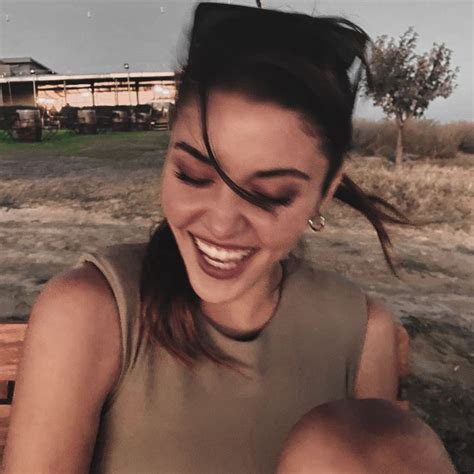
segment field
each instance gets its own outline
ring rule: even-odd
[[[398,206],[420,225],[415,227],[391,227],[400,278],[393,277],[385,264],[374,231],[361,217],[336,202],[327,214],[328,226],[322,233],[305,235],[307,255],[322,267],[339,271],[388,304],[411,334],[411,374],[405,382],[405,391],[413,409],[429,423],[442,437],[460,472],[474,472],[473,432],[474,418],[474,155],[459,153],[452,159],[411,161],[396,172],[385,158],[352,156],[348,162],[348,174],[365,189],[380,195]],[[63,134],[48,142],[33,144],[0,143],[0,319],[27,319],[30,306],[46,281],[53,275],[75,263],[81,253],[115,243],[146,240],[150,231],[160,218],[159,195],[159,178],[168,137],[164,132],[138,132],[82,137]]]

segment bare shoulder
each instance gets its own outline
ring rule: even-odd
[[[69,270],[58,275],[50,280],[38,297],[31,310],[25,344],[27,350],[33,339],[43,337],[59,351],[61,347],[76,341],[81,343],[76,350],[91,351],[112,350],[118,356],[120,352],[120,332],[118,311],[113,293],[106,279],[97,267],[90,263],[85,263],[80,267]]]
[[[86,472],[91,459],[103,403],[118,378],[121,361],[120,329],[117,310],[113,293],[101,272],[91,264],[85,264],[81,267],[70,270],[55,277],[44,288],[32,308],[16,385],[9,432],[5,453],[5,472],[49,472],[50,467],[54,466],[54,472]]]
[[[367,296],[367,310],[368,314],[367,329],[356,380],[354,393],[357,398],[382,398],[390,400],[396,400],[398,385],[398,363],[395,319],[391,311],[383,303]]]
[[[25,343],[25,353],[24,358],[28,360],[29,352],[39,350],[40,345],[49,345],[47,351],[53,353],[57,356],[66,355],[73,351],[76,358],[76,364],[89,364],[94,363],[95,371],[98,377],[110,378],[106,385],[112,384],[120,364],[121,344],[118,311],[113,293],[106,279],[97,267],[90,263],[86,263],[81,266],[62,273],[50,280],[38,297],[31,311]]]
[[[114,300],[112,291],[106,279],[97,267],[90,263],[86,263],[79,267],[68,270],[52,278],[46,285],[34,304],[30,318],[30,322],[34,322],[35,316],[47,306],[50,310],[65,305],[77,299],[84,305],[83,309],[86,310],[93,306],[105,304],[109,306],[113,304]],[[80,312],[86,317],[87,311]]]

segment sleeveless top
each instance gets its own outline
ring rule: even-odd
[[[107,248],[100,252],[82,255],[78,263],[91,262],[103,273],[114,293],[120,318],[122,349],[122,367],[118,382],[103,406],[90,472],[105,474],[247,474],[274,473],[282,443],[297,420],[316,405],[351,396],[366,331],[367,311],[365,295],[353,284],[336,274],[316,269],[312,263],[298,259],[289,259],[283,262],[287,271],[278,306],[269,322],[255,339],[239,340],[225,335],[203,318],[200,322],[207,336],[225,352],[247,365],[239,372],[203,359],[190,370],[161,347],[145,347],[138,338],[138,317],[140,309],[139,288],[141,265],[147,244],[123,244]]]

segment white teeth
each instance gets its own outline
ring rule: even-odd
[[[196,237],[193,237],[199,250],[215,262],[215,260],[219,260],[219,263],[224,263],[240,261],[251,253],[252,251],[251,249],[247,250],[231,250],[225,249],[221,247],[219,248],[209,244],[201,240]]]
[[[238,263],[234,262],[221,262],[214,260],[210,258],[203,254],[203,258],[211,265],[218,268],[228,270],[232,269],[238,266]]]

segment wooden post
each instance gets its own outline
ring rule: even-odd
[[[130,74],[128,70],[127,71],[127,87],[128,91],[129,105],[131,108],[132,104],[131,96],[130,83]]]
[[[8,81],[9,97],[10,101],[10,105],[13,105],[12,91],[11,87],[11,83],[12,82]]]
[[[138,79],[135,83],[136,99],[137,105],[139,105],[139,84]]]
[[[118,80],[114,79],[114,85],[115,101],[115,106],[118,106],[118,98],[117,85],[117,81]]]
[[[35,108],[37,104],[37,100],[36,85],[36,79],[34,75],[33,76],[33,88],[34,100],[34,104]]]
[[[95,107],[95,88],[94,83],[91,83],[92,102],[92,106]]]
[[[64,79],[63,84],[64,96],[65,104],[63,105],[67,105],[68,102],[67,97],[67,91],[66,82]]]

